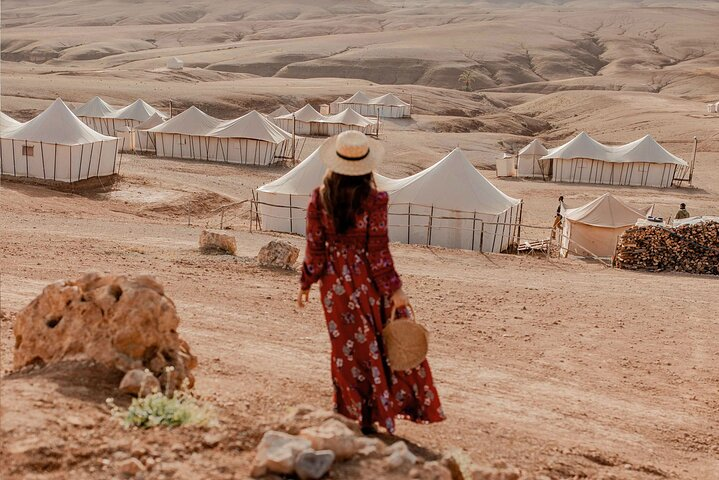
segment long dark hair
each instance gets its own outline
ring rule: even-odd
[[[372,173],[359,176],[350,176],[328,171],[324,178],[323,187],[321,191],[322,204],[332,219],[336,233],[343,234],[355,225],[355,217],[375,185]]]

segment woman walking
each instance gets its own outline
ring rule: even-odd
[[[409,302],[394,267],[388,244],[388,194],[375,189],[373,170],[384,155],[381,144],[356,131],[348,131],[327,140],[320,148],[320,154],[328,169],[322,186],[313,192],[307,213],[307,245],[297,303],[302,308],[308,299],[311,286],[318,281],[332,348],[331,365],[336,411],[347,417],[358,420],[364,433],[374,433],[376,422],[394,434],[396,417],[409,419],[419,423],[439,422],[444,418],[427,360],[414,369],[402,372],[392,372],[385,357],[381,333],[392,308],[407,308]]]

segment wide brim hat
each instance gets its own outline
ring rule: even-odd
[[[320,146],[319,155],[329,170],[342,175],[353,176],[359,176],[368,174],[374,171],[381,161],[384,155],[384,148],[380,142],[370,138],[362,132],[351,130],[329,138]]]

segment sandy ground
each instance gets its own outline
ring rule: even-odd
[[[656,204],[655,214],[671,216],[684,201],[692,214],[719,214],[719,116],[704,113],[719,85],[719,47],[714,39],[719,13],[714,2],[688,1],[680,10],[660,1],[614,1],[599,9],[588,1],[552,2],[380,2],[198,2],[169,11],[167,2],[147,1],[140,10],[111,0],[100,4],[3,1],[1,110],[26,121],[59,96],[77,105],[98,94],[119,106],[141,97],[158,107],[182,109],[193,104],[218,117],[231,118],[253,108],[268,112],[280,105],[320,104],[362,89],[373,95],[392,91],[414,103],[414,118],[385,122],[386,161],[379,172],[398,178],[426,168],[457,146],[501,191],[524,200],[523,239],[543,239],[551,222],[560,193],[572,208],[608,191],[636,205]],[[107,189],[69,193],[4,180],[0,186],[0,329],[2,478],[111,478],[121,456],[142,447],[155,464],[147,478],[245,478],[259,435],[291,406],[303,403],[330,408],[329,344],[317,297],[304,312],[294,308],[298,274],[260,269],[253,260],[261,246],[277,236],[303,247],[299,237],[250,230],[246,203],[229,209],[222,221],[239,240],[237,257],[202,255],[196,249],[202,227],[220,227],[219,207],[249,199],[251,190],[285,173],[289,167],[254,168],[123,155],[120,181]],[[465,448],[479,465],[504,460],[521,468],[528,478],[664,479],[719,479],[718,278],[615,270],[585,260],[483,254],[395,244],[391,248],[418,315],[432,333],[430,358],[448,421],[431,427],[400,423],[399,435],[431,458],[453,447]],[[113,374],[74,364],[26,372],[11,372],[12,318],[51,281],[76,277],[87,271],[155,275],[165,286],[182,319],[181,332],[199,358],[197,393],[218,410],[224,441],[211,447],[197,430],[126,432],[109,419],[104,398],[115,395]],[[607,143],[626,142],[650,133],[673,153],[691,160],[694,135],[699,139],[694,188],[655,189],[558,184],[495,177],[494,160],[537,136],[553,147],[582,130]],[[476,73],[475,92],[458,91],[457,75],[468,68]],[[163,63],[175,54],[191,68],[169,73]],[[332,478],[383,477],[345,467]],[[309,138],[301,156],[306,157],[321,141]]]

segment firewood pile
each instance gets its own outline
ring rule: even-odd
[[[676,228],[653,226],[631,227],[621,236],[615,259],[616,266],[626,269],[656,271],[681,271],[690,273],[719,275],[719,222],[704,222],[691,225],[683,225]]]

